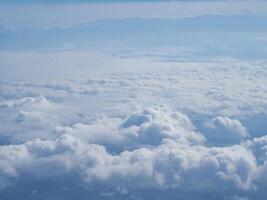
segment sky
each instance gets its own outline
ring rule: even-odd
[[[267,185],[266,171],[267,167],[267,99],[267,2],[263,1],[100,1],[20,1],[0,1],[0,199],[11,200],[60,200],[87,199],[108,200],[112,199],[223,200],[263,200],[267,194],[265,189]]]

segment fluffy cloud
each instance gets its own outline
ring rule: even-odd
[[[56,131],[60,136],[58,138],[41,140],[37,139],[20,144],[4,145],[0,147],[0,177],[2,193],[8,188],[16,187],[27,176],[31,177],[30,182],[52,181],[55,177],[62,178],[72,175],[90,191],[97,185],[103,188],[102,192],[95,190],[101,197],[105,196],[104,190],[111,191],[112,196],[121,195],[122,190],[123,195],[132,194],[136,195],[134,191],[156,189],[177,191],[173,194],[185,192],[202,194],[204,192],[220,193],[222,189],[230,196],[237,191],[244,192],[253,192],[257,190],[257,182],[265,180],[260,175],[265,173],[265,138],[258,138],[247,142],[243,144],[226,147],[212,147],[205,145],[205,137],[198,133],[192,122],[186,115],[176,112],[165,106],[157,106],[138,111],[124,118],[117,118],[99,117],[90,124],[75,124],[70,127],[59,127]],[[217,123],[212,120],[215,124],[219,124],[216,128],[223,124],[222,129],[229,128],[238,131],[243,130],[236,121],[221,121]],[[263,160],[259,165],[258,159]]]
[[[240,143],[241,139],[246,139],[250,136],[249,135],[245,127],[238,120],[229,118],[230,117],[223,117],[219,116],[214,118],[209,122],[205,124],[208,129],[210,139],[216,141],[214,142],[227,143]]]
[[[198,133],[189,118],[185,115],[178,112],[171,111],[167,106],[157,106],[155,107],[147,108],[138,112],[134,113],[123,119],[115,117],[111,118],[103,115],[98,117],[95,121],[88,124],[77,123],[71,126],[57,127],[55,131],[61,134],[68,134],[79,138],[89,143],[103,145],[112,151],[117,150],[130,149],[134,149],[138,147],[149,145],[150,146],[158,146],[166,139],[171,139],[182,144],[201,144],[205,141],[205,137]]]
[[[205,139],[200,133],[195,132],[195,128],[189,118],[185,115],[178,112],[173,112],[168,108],[164,107],[158,107],[145,109],[145,110],[135,114],[131,115],[125,119],[121,125],[122,129],[126,129],[131,130],[140,144],[159,145],[163,139],[168,138],[177,141],[181,143],[196,144],[202,143]]]
[[[172,141],[166,141],[165,143],[154,149],[143,148],[129,152],[123,152],[118,156],[114,157],[111,163],[106,164],[87,169],[86,173],[87,177],[90,181],[96,180],[111,184],[122,186],[132,187],[131,180],[137,182],[135,187],[152,187],[175,188],[179,190],[201,191],[210,190],[217,191],[224,187],[227,191],[242,189],[246,190],[253,189],[253,179],[257,170],[257,166],[253,155],[242,147],[238,146],[230,148],[208,148],[200,146],[190,146],[178,144]],[[199,184],[197,180],[202,180],[202,184]]]
[[[121,198],[154,199],[158,196],[163,198],[167,195],[169,199],[241,199],[267,195],[264,189],[266,185],[266,138],[249,135],[251,127],[247,126],[251,116],[264,111],[265,99],[265,88],[260,86],[266,81],[264,76],[258,75],[257,79],[253,78],[255,74],[249,66],[231,68],[224,65],[206,65],[200,68],[190,64],[179,66],[179,70],[172,69],[172,73],[164,71],[142,74],[113,74],[103,78],[90,78],[86,76],[53,81],[5,82],[0,85],[0,192],[0,197],[6,199],[17,194],[25,199],[51,198],[58,199],[73,199],[73,195],[82,199],[92,195],[97,199],[117,199]],[[265,70],[255,65],[260,74],[264,74]],[[223,87],[220,86],[226,79],[230,82]],[[258,128],[264,133],[263,127]],[[244,76],[248,81],[244,82]]]

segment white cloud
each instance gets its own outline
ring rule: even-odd
[[[230,194],[235,191],[252,192],[257,189],[258,174],[263,173],[265,164],[261,166],[257,161],[263,154],[255,150],[254,146],[265,138],[249,141],[243,145],[237,145],[226,147],[215,147],[205,146],[204,137],[200,135],[188,117],[165,106],[147,108],[142,111],[134,113],[124,119],[116,118],[99,118],[90,124],[76,124],[71,127],[64,127],[59,130],[63,134],[57,138],[43,140],[37,139],[16,145],[2,145],[0,149],[0,177],[2,190],[16,180],[25,179],[25,175],[30,176],[33,182],[48,180],[73,174],[80,180],[80,184],[90,188],[100,184],[104,188],[109,188],[116,193],[117,188],[124,188],[128,191],[133,191],[148,188],[174,189],[178,191],[199,192],[219,192],[223,190]],[[106,150],[111,143],[116,147],[124,146],[129,147],[129,142],[135,143],[130,150],[122,149],[116,153],[110,149]],[[230,128],[233,124],[241,125],[235,121],[223,118],[219,124],[227,124],[221,129]],[[153,138],[160,138],[155,142]],[[151,131],[151,127],[157,127]],[[153,146],[144,145],[149,144]]]
[[[245,145],[253,151],[253,153],[258,156],[256,156],[258,163],[263,164],[267,159],[267,136],[261,136],[263,137],[255,138],[246,142]]]
[[[253,190],[255,186],[253,182],[258,168],[254,156],[242,146],[238,146],[218,148],[213,148],[199,145],[193,146],[181,143],[168,139],[162,144],[154,148],[138,148],[131,151],[124,151],[116,155],[112,155],[106,152],[105,147],[97,145],[84,143],[77,138],[69,135],[64,135],[54,141],[45,141],[37,140],[18,145],[14,145],[2,147],[1,152],[1,180],[6,176],[13,179],[25,178],[23,174],[27,174],[35,180],[41,181],[50,177],[53,178],[66,175],[70,173],[80,174],[81,183],[91,186],[97,184],[101,184],[104,188],[109,187],[114,188],[123,187],[129,190],[134,190],[144,188],[174,188],[178,191],[188,190],[193,192],[202,191],[215,191],[219,192],[223,187],[225,191],[248,190]],[[199,185],[199,180],[203,181]]]
[[[266,67],[261,63],[244,63],[237,61],[219,61],[208,63],[178,63],[154,61],[144,59],[136,60],[117,59],[111,56],[106,62],[103,56],[104,67],[110,62],[110,69],[93,78],[89,71],[77,77],[73,76],[63,79],[35,80],[25,76],[23,81],[5,79],[0,86],[0,181],[1,195],[11,195],[10,191],[20,193],[19,188],[24,188],[25,199],[34,191],[34,195],[52,194],[49,186],[66,191],[72,191],[74,195],[88,194],[93,194],[101,198],[133,197],[137,199],[146,194],[150,196],[162,192],[176,197],[184,193],[190,199],[194,199],[194,193],[200,200],[210,195],[222,196],[222,189],[226,199],[258,195],[265,192],[262,186],[266,184],[266,137],[254,138],[255,134],[248,138],[249,128],[245,119],[249,120],[251,116],[265,112],[266,103],[265,82]],[[77,54],[68,52],[63,58],[70,56],[69,61]],[[40,60],[53,57],[56,61],[57,56],[48,54]],[[219,140],[219,147],[214,147],[212,139]],[[67,67],[78,66],[71,62]],[[95,93],[85,92],[96,89]],[[86,52],[81,57],[86,60]],[[29,55],[22,59],[28,60]],[[113,65],[118,67],[113,71]],[[206,127],[199,126],[208,123]],[[126,63],[129,68],[125,69]],[[228,139],[229,143],[224,142]]]
[[[229,118],[230,117],[223,117],[220,116],[213,118],[210,122],[206,123],[206,127],[208,128],[210,132],[209,135],[213,140],[218,141],[224,143],[240,143],[241,140],[248,139],[249,135],[245,127],[238,120]]]
[[[133,139],[138,140],[138,144],[142,144],[159,145],[165,138],[169,138],[181,143],[197,144],[201,143],[206,140],[203,136],[196,132],[195,133],[195,128],[190,120],[187,116],[180,113],[171,111],[168,107],[160,106],[158,107],[145,109],[145,110],[135,114],[129,116],[121,125],[123,129],[127,132],[129,130],[134,137]]]

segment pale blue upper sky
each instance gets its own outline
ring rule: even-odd
[[[77,4],[73,3],[69,4],[23,4],[26,2],[37,2],[33,0],[29,1],[14,1],[22,4],[0,5],[0,41],[1,45],[0,50],[37,50],[60,49],[71,48],[72,50],[94,48],[97,46],[114,46],[113,43],[117,43],[129,47],[151,47],[166,46],[183,48],[196,49],[203,55],[232,56],[251,58],[255,57],[264,57],[266,52],[267,30],[267,20],[266,16],[267,10],[267,2],[259,1],[214,1],[166,1],[150,3],[147,1],[142,3],[134,1],[135,3],[127,4],[119,2],[104,4]],[[63,0],[53,1],[54,2],[68,2]],[[52,2],[52,1],[41,1],[44,2]],[[125,2],[134,2],[132,1],[122,1]]]
[[[204,1],[202,0],[10,0],[1,0],[0,2],[3,3],[89,3],[94,2],[92,3],[103,2],[107,3],[118,2],[154,2],[165,2],[182,1]],[[221,0],[205,0],[208,1],[223,1]]]

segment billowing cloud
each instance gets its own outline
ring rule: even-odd
[[[115,198],[119,195],[137,195],[135,191],[156,189],[165,190],[173,190],[175,195],[182,192],[202,194],[208,192],[220,194],[222,190],[231,198],[238,191],[242,193],[252,193],[259,189],[257,183],[266,180],[260,175],[265,173],[265,138],[257,138],[244,143],[226,147],[214,147],[206,145],[204,136],[199,133],[188,116],[164,106],[146,108],[122,118],[105,116],[96,116],[96,119],[87,124],[77,123],[69,127],[65,126],[59,127],[55,130],[56,135],[55,139],[35,139],[20,144],[2,145],[0,149],[0,180],[2,193],[8,192],[8,188],[17,188],[26,176],[31,177],[27,183],[29,188],[31,184],[45,182],[72,176],[82,185],[88,189],[88,194],[94,191],[101,198],[110,195]],[[240,122],[224,117],[216,117],[211,121],[218,132],[219,128],[223,132],[231,130],[228,134],[242,134],[247,132]],[[95,186],[101,187],[102,191],[92,190]],[[69,187],[73,187],[71,181]],[[103,192],[110,191],[110,193]]]
[[[104,67],[100,68],[100,76],[93,74],[94,70],[88,67],[88,71],[79,68],[78,61],[88,61],[88,66],[93,66],[96,57],[87,57],[88,53],[80,54],[70,53],[59,53],[58,57],[54,54],[30,54],[21,60],[26,62],[33,55],[42,56],[40,60],[61,58],[69,59],[67,65],[60,65],[48,79],[33,80],[38,71],[32,74],[22,73],[23,80],[5,78],[0,84],[0,199],[71,199],[75,198],[86,199],[90,196],[96,199],[154,199],[158,197],[173,199],[252,199],[265,196],[266,176],[266,128],[260,124],[254,124],[255,119],[266,116],[266,68],[264,63],[243,62],[230,60],[198,63],[159,62],[160,58],[155,56],[153,61],[144,59],[136,60],[126,60],[111,56],[105,61],[104,53],[99,56],[103,59]],[[67,78],[56,79],[57,73],[65,68],[80,73],[77,77],[72,74],[68,77],[66,72],[58,73]],[[104,72],[104,68],[110,63],[109,68]],[[53,72],[52,63],[48,71]],[[255,125],[260,133],[255,133]],[[74,61],[75,56],[79,57]],[[31,70],[35,68],[25,68]]]
[[[240,143],[241,140],[248,139],[249,135],[245,127],[238,120],[229,118],[230,117],[223,117],[219,116],[212,119],[210,122],[206,123],[206,126],[209,132],[209,137],[215,141],[223,143]]]

